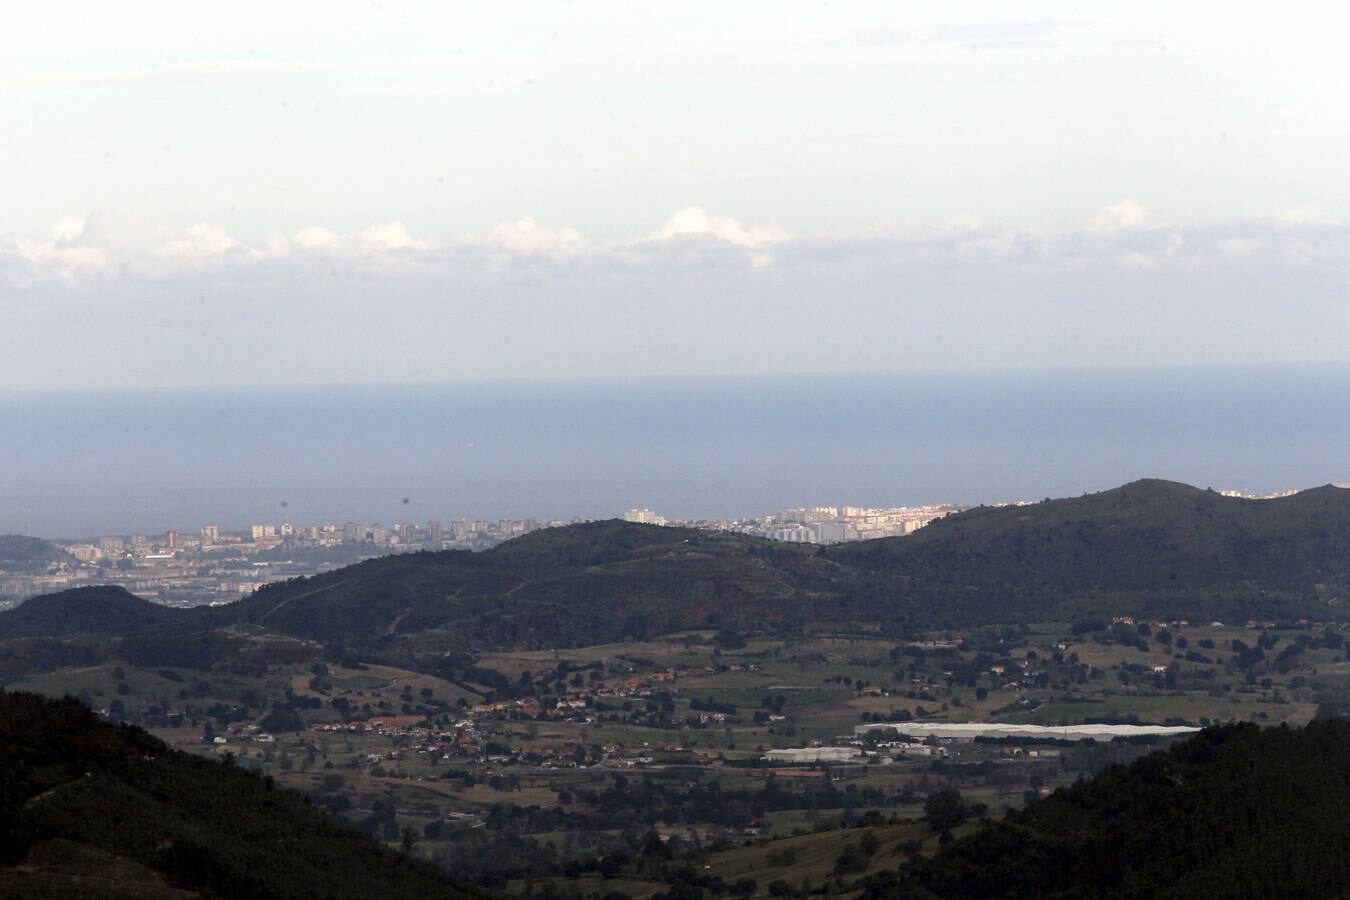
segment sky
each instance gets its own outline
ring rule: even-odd
[[[0,35],[0,389],[435,381],[444,379],[1350,361],[1350,68],[1343,59],[1350,9],[1326,3],[628,3],[618,2],[388,3],[57,3],[10,5]]]

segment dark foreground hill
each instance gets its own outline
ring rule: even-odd
[[[928,861],[873,879],[863,897],[948,898],[1196,898],[1344,897],[1350,889],[1350,720],[1318,720],[1301,729],[1261,729],[1251,723],[1214,728],[1165,750],[1062,790],[958,841]]]
[[[823,547],[772,542],[740,535],[606,521],[535,532],[486,552],[420,553],[380,558],[310,578],[272,584],[228,607],[169,611],[128,597],[71,592],[33,600],[0,618],[0,638],[73,635],[161,637],[250,624],[380,658],[449,654],[487,647],[559,647],[648,638],[680,630],[711,629],[784,634],[821,622],[837,627],[855,623],[896,635],[909,629],[1060,620],[1115,614],[1198,620],[1296,619],[1338,620],[1350,598],[1350,491],[1328,487],[1269,501],[1242,500],[1169,482],[1140,481],[1104,493],[1025,506],[973,509],[938,521],[910,536]],[[102,598],[114,612],[103,617],[92,609]]]
[[[447,897],[470,897],[437,869],[388,853],[373,840],[309,806],[305,800],[246,770],[175,751],[138,728],[101,723],[87,708],[73,700],[52,700],[32,694],[0,691],[0,897],[33,897]]]

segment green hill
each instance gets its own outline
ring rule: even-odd
[[[470,896],[441,871],[386,852],[376,842],[308,805],[307,801],[246,770],[175,751],[139,728],[101,723],[86,707],[72,700],[52,700],[33,694],[0,691],[0,896],[103,897],[445,897]]]
[[[58,547],[42,539],[20,535],[0,535],[0,572],[16,572],[20,573],[43,572],[51,563],[74,562],[74,558]]]
[[[911,536],[837,546],[829,550],[832,560],[877,574],[905,576],[914,595],[943,600],[950,618],[1022,621],[1039,617],[1065,619],[1084,611],[1238,620],[1302,616],[1332,618],[1337,606],[1350,600],[1350,490],[1327,486],[1272,500],[1245,500],[1162,480],[1142,480],[1105,492],[1026,506],[972,509],[935,522]]]
[[[416,554],[378,559],[296,583],[268,586],[219,615],[236,616],[283,631],[327,641],[367,641],[372,634],[391,635],[445,629],[467,646],[567,646],[645,637],[694,628],[751,628],[799,622],[819,598],[815,591],[829,591],[829,579],[820,571],[834,568],[807,549],[731,535],[607,521],[537,532],[480,554],[461,552]]]
[[[1041,800],[954,843],[933,858],[871,878],[863,897],[948,898],[1042,897],[1047,898],[1252,898],[1345,896],[1350,875],[1350,720],[1318,720],[1301,729],[1275,728],[1263,730],[1252,724],[1217,727],[1126,767],[1116,767]]]
[[[0,629],[0,635],[13,638],[70,635],[116,636],[130,634],[152,626],[167,625],[180,619],[175,610],[146,600],[130,593],[120,586],[78,588],[34,598],[5,613]]]

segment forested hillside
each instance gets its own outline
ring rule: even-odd
[[[185,619],[181,612],[140,598],[119,587],[110,586],[73,589],[55,594],[36,597],[5,613],[0,621],[0,636],[12,638],[76,635],[117,636],[131,634],[152,626],[173,626]]]
[[[1126,767],[1117,767],[1049,796],[953,844],[933,858],[871,879],[865,898],[997,898],[1008,897],[1077,898],[1312,897],[1344,896],[1350,877],[1350,720],[1318,720],[1301,729],[1261,729],[1251,723],[1214,728]]]
[[[65,896],[398,897],[467,896],[445,873],[383,850],[376,842],[315,809],[302,798],[245,769],[176,751],[137,727],[107,725],[76,700],[51,700],[34,694],[0,691],[0,896]]]

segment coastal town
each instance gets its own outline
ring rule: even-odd
[[[119,585],[140,596],[172,606],[230,603],[270,582],[321,573],[370,558],[397,553],[456,549],[479,551],[538,530],[586,521],[580,518],[546,520],[522,519],[430,521],[422,525],[407,523],[257,523],[246,528],[226,529],[208,523],[192,533],[170,529],[158,534],[136,533],[50,541],[62,553],[36,569],[8,572],[0,564],[0,610],[30,596],[88,585]],[[815,506],[792,508],[774,514],[730,520],[683,520],[666,518],[647,508],[631,508],[621,515],[625,521],[742,533],[776,540],[825,544],[908,534],[942,516],[961,509],[953,504],[881,508]]]

